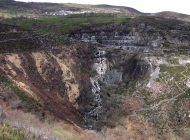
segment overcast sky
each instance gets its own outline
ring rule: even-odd
[[[190,0],[18,0],[16,1],[33,2],[45,2],[62,3],[72,3],[89,4],[105,4],[114,5],[131,7],[136,9],[142,12],[147,12],[152,13],[164,11],[172,11],[186,14],[190,15]]]

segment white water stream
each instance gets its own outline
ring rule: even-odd
[[[107,69],[106,58],[104,57],[105,53],[105,51],[99,50],[98,51],[95,55],[96,57],[96,61],[93,66],[93,69],[97,72],[97,76],[96,74],[95,76],[90,78],[90,81],[92,85],[92,89],[93,99],[96,104],[96,106],[89,112],[85,114],[84,119],[86,122],[88,118],[96,118],[96,122],[98,119],[98,117],[102,107],[102,100],[100,96],[100,89],[101,91],[99,81],[103,81],[103,79]],[[88,127],[90,130],[92,127],[92,125],[89,124]]]

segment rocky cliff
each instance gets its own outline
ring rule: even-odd
[[[177,47],[184,46],[188,46],[190,45],[189,38],[190,36],[189,31],[190,27],[189,23],[184,23],[181,21],[169,19],[162,18],[146,17],[139,17],[135,19],[132,19],[128,22],[120,24],[114,23],[91,25],[86,26],[82,26],[80,30],[69,33],[69,36],[83,41],[85,42],[89,42],[110,46],[117,48],[121,48],[124,50],[128,50],[142,52],[162,52],[162,48],[169,47],[167,46]]]
[[[30,43],[30,38],[27,38],[27,42],[29,42],[31,46],[26,50],[22,49],[20,44],[11,51],[15,52],[11,54],[9,50],[12,48],[12,44],[7,48],[1,51],[5,52],[9,51],[9,53],[4,53],[0,55],[1,64],[0,68],[6,80],[1,83],[6,85],[6,81],[14,83],[1,88],[4,94],[1,95],[2,99],[7,100],[9,103],[14,102],[18,103],[13,107],[15,108],[28,109],[37,114],[43,118],[47,112],[47,114],[51,114],[60,119],[63,119],[83,127],[87,127],[90,129],[100,129],[100,127],[107,123],[105,118],[109,116],[104,113],[107,100],[113,103],[112,98],[115,98],[108,92],[109,88],[119,84],[124,83],[133,79],[135,81],[147,75],[150,71],[149,64],[142,56],[130,54],[127,52],[123,52],[118,49],[109,49],[91,44],[81,43],[74,41],[69,45],[53,46],[53,43],[39,44],[35,44]],[[11,88],[10,91],[16,88],[24,92],[16,95],[9,95],[6,87]],[[37,102],[36,107],[31,103],[26,102],[26,106],[24,103],[26,97],[30,100]],[[38,42],[43,42],[43,39],[40,39],[37,35]],[[15,99],[9,99],[9,96],[15,96]],[[18,36],[13,36],[13,41],[19,41],[14,38]],[[23,35],[29,34],[27,33],[16,33]],[[117,59],[117,55],[121,55],[121,58]],[[41,114],[39,114],[38,110],[42,110]],[[7,42],[6,37],[2,39]],[[122,97],[116,95],[117,99]],[[23,52],[18,52],[21,48]],[[104,116],[104,121],[101,120]],[[48,46],[52,44],[51,48]]]

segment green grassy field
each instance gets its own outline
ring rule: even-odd
[[[75,134],[71,132],[67,131],[62,128],[58,126],[53,128],[53,133],[54,133],[62,138],[70,140],[78,140],[79,139],[77,134]]]
[[[7,24],[16,25],[20,27],[25,30],[33,30],[39,32],[65,32],[71,30],[79,29],[80,27],[80,25],[87,24],[100,23],[119,22],[119,23],[123,22],[127,22],[131,19],[129,19],[122,17],[94,17],[90,18],[86,17],[80,18],[72,18],[60,16],[42,16],[34,19],[32,18],[8,18],[3,20],[2,22]]]

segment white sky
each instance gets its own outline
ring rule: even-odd
[[[17,0],[15,1],[33,2],[45,2],[62,3],[71,3],[88,4],[105,4],[114,5],[131,7],[136,9],[142,12],[147,12],[152,13],[164,11],[172,11],[186,14],[190,15],[190,0]]]

